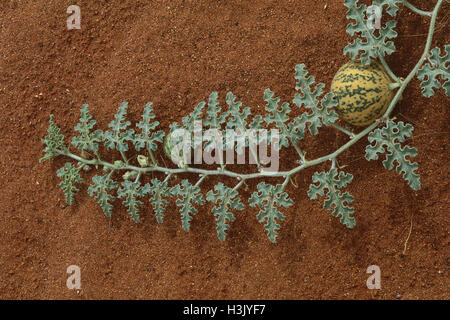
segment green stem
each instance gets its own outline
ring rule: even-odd
[[[395,90],[395,89],[400,87],[401,85],[401,83],[395,82],[389,84],[389,89],[391,90]]]
[[[86,160],[69,152],[57,151],[59,153],[78,161],[88,164],[97,164],[120,170],[129,170],[144,174],[155,171],[169,174],[192,173],[201,174],[202,178],[196,183],[199,184],[207,176],[218,175],[227,176],[235,178],[239,178],[244,180],[265,177],[280,177],[289,176],[309,167],[316,165],[329,160],[335,158],[366,135],[371,131],[378,126],[378,122],[376,122],[371,125],[359,133],[352,139],[332,153],[311,161],[306,161],[299,166],[288,171],[270,172],[260,171],[262,172],[247,174],[242,174],[226,170],[212,170],[193,168],[192,167],[172,169],[158,166],[142,168],[130,165],[126,165],[120,168],[117,168],[112,164],[103,161],[93,160]]]
[[[305,155],[304,154],[298,146],[298,145],[293,143],[291,138],[289,138],[289,139],[299,155],[303,163],[304,162],[306,161]]]
[[[403,3],[404,5],[414,12],[420,15],[425,16],[431,17],[432,16],[432,12],[426,11],[421,10],[417,8],[410,3],[406,0],[404,0]]]
[[[286,186],[290,179],[290,175],[287,175],[285,178],[285,179],[281,187],[282,191],[284,190]]]
[[[331,126],[344,133],[350,137],[352,140],[355,136],[356,135],[352,132],[346,129],[335,123],[332,123]]]
[[[380,55],[379,58],[380,61],[384,68],[388,74],[396,83],[400,83],[401,82],[400,80],[393,72],[390,68],[386,61],[385,61],[384,57]]]
[[[235,191],[239,189],[245,181],[244,179],[239,180],[241,181],[231,190]]]
[[[165,181],[167,181],[171,175],[181,173],[195,173],[201,175],[195,186],[200,185],[203,180],[208,176],[218,175],[236,178],[242,180],[234,187],[237,189],[248,179],[267,177],[285,177],[283,188],[286,186],[291,176],[304,169],[330,160],[333,162],[332,166],[336,166],[336,159],[340,154],[348,149],[378,126],[380,122],[376,121],[357,134],[349,132],[345,132],[353,138],[332,153],[310,161],[305,160],[299,166],[295,167],[288,171],[270,172],[261,171],[256,173],[244,174],[230,171],[223,168],[223,170],[213,170],[201,169],[189,167],[172,169],[158,166],[155,166],[142,168],[130,165],[126,162],[124,167],[118,168],[112,164],[98,159],[88,160],[73,154],[68,150],[54,150],[55,153],[69,157],[85,164],[98,165],[102,165],[113,170],[128,170],[138,172],[138,178],[143,174],[155,171],[164,173],[168,175]],[[390,115],[405,89],[422,65],[430,50],[438,12],[444,0],[438,0],[436,5],[431,15],[431,19],[426,44],[424,50],[420,59],[414,68],[409,74],[404,81],[399,82],[399,88],[382,118],[388,120]],[[344,132],[347,130],[336,125],[334,127]],[[298,152],[299,148],[294,145]],[[122,156],[125,159],[123,152],[121,152]]]
[[[431,45],[433,36],[438,12],[444,0],[438,0],[436,5],[432,12],[430,24],[426,44],[424,50],[421,57],[416,65],[403,82],[390,104],[383,117],[385,119],[387,119],[401,96],[406,87],[415,75],[422,65],[430,50]]]
[[[122,157],[124,162],[127,163],[128,163],[128,160],[124,152],[122,151],[120,151],[120,153]]]
[[[152,162],[154,166],[157,166],[158,165],[153,153],[151,149],[149,148],[147,149],[150,156]]]
[[[202,175],[201,177],[194,186],[195,187],[199,186],[202,182],[207,176],[208,175]]]
[[[112,171],[111,169],[107,176],[108,178],[108,179],[112,176],[116,169],[112,169]]]
[[[173,174],[168,174],[166,178],[164,179],[163,183],[169,182],[168,181],[172,175]]]
[[[139,172],[135,180],[135,183],[139,181],[140,178],[142,173],[140,172]]]
[[[336,167],[336,158],[333,158],[331,159],[332,163],[331,169],[337,168]]]

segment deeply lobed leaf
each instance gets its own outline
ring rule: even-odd
[[[188,180],[182,180],[181,184],[179,184],[171,188],[170,191],[173,196],[178,196],[176,202],[177,206],[181,207],[180,211],[183,229],[189,232],[190,228],[190,222],[192,219],[192,215],[198,214],[198,210],[193,206],[193,203],[201,205],[205,203],[202,193],[200,191],[200,187],[192,185]]]
[[[348,206],[345,204],[353,202],[353,196],[347,192],[343,193],[339,190],[346,187],[352,180],[353,176],[342,171],[338,172],[339,169],[333,168],[326,172],[315,172],[312,179],[313,181],[308,191],[308,197],[313,200],[320,196],[326,195],[327,197],[324,202],[324,208],[328,210],[332,210],[332,215],[335,217],[340,217],[340,222],[349,228],[353,228],[356,224],[355,217],[351,216],[354,212],[354,208]]]
[[[417,149],[408,146],[402,147],[401,143],[405,141],[406,138],[411,136],[413,130],[413,126],[409,124],[405,124],[401,121],[397,123],[390,120],[387,122],[385,127],[376,129],[369,134],[368,139],[370,143],[366,148],[366,152],[365,156],[367,160],[378,160],[378,153],[387,155],[383,163],[384,167],[389,170],[393,169],[395,166],[395,162],[397,162],[396,170],[409,184],[413,190],[418,190],[421,188],[420,177],[415,171],[419,168],[417,163],[412,163],[407,157],[411,158],[417,156]]]
[[[226,127],[229,129],[234,130],[235,136],[225,141],[227,149],[232,149],[234,144],[236,144],[234,148],[237,154],[241,155],[245,151],[245,147],[258,145],[259,141],[257,131],[263,129],[262,123],[263,119],[262,115],[256,115],[251,123],[249,117],[251,115],[251,111],[249,107],[242,108],[242,102],[236,101],[236,97],[233,93],[229,92],[226,97],[226,101],[229,107],[228,112],[229,116]]]
[[[266,89],[264,93],[264,100],[267,102],[266,109],[269,112],[264,119],[267,124],[275,123],[280,132],[279,131],[279,136],[278,149],[281,149],[281,147],[289,147],[290,143],[290,137],[295,134],[298,139],[300,139],[303,137],[303,133],[294,132],[290,132],[288,126],[287,121],[291,119],[288,114],[291,112],[291,108],[289,107],[289,103],[285,102],[279,107],[280,98],[274,98],[274,93],[270,89]]]
[[[118,189],[118,198],[124,198],[124,204],[127,208],[128,212],[135,223],[140,222],[139,209],[142,205],[142,202],[137,198],[144,197],[149,191],[147,186],[141,188],[141,184],[139,180],[133,182],[125,179],[122,183],[122,187]]]
[[[105,142],[105,146],[109,149],[116,149],[123,152],[128,151],[129,147],[128,145],[128,141],[134,141],[134,129],[126,129],[131,125],[131,121],[125,121],[125,117],[127,113],[128,103],[124,101],[119,107],[118,111],[115,116],[115,120],[114,120],[109,124],[110,130],[104,132],[103,139]]]
[[[111,203],[115,200],[115,197],[108,193],[108,190],[118,189],[118,183],[111,179],[111,173],[103,176],[95,176],[92,178],[93,184],[90,185],[88,189],[88,194],[94,197],[97,202],[98,202],[104,213],[107,217],[111,217],[113,207]]]
[[[393,17],[396,16],[397,13],[399,9],[398,4],[399,3],[403,3],[404,0],[373,0],[373,5],[376,5],[383,9],[384,9],[385,6],[387,6],[387,9],[386,10],[389,15]]]
[[[213,208],[213,213],[216,218],[216,222],[217,226],[216,229],[219,240],[224,241],[226,238],[226,232],[229,228],[227,221],[235,222],[235,215],[229,210],[243,210],[245,207],[240,200],[238,196],[238,191],[226,186],[221,182],[214,186],[215,193],[213,190],[208,191],[207,195],[206,200],[210,201],[216,204]]]
[[[59,185],[63,191],[67,205],[72,205],[75,193],[79,191],[79,189],[73,185],[76,183],[82,183],[83,181],[79,173],[80,168],[74,167],[71,163],[67,162],[64,167],[60,168],[57,172],[57,177],[64,179]]]
[[[325,85],[324,83],[317,83],[314,87],[315,81],[315,76],[309,76],[304,64],[300,64],[295,67],[296,88],[297,92],[292,102],[300,108],[303,106],[309,110],[299,117],[295,118],[293,122],[294,124],[292,129],[297,133],[297,140],[303,138],[304,129],[307,123],[309,123],[309,130],[312,135],[318,135],[318,130],[323,124],[328,126],[335,122],[338,118],[337,114],[333,109],[338,103],[331,92],[324,95],[319,104],[319,99],[323,92]]]
[[[158,120],[157,122],[152,120],[156,117],[153,113],[152,103],[149,101],[144,109],[143,118],[136,126],[141,130],[141,133],[133,135],[133,142],[137,151],[141,150],[143,148],[147,148],[147,150],[156,151],[157,149],[157,142],[162,144],[164,137],[164,131],[160,130],[155,132],[154,131],[159,124]]]
[[[168,204],[164,197],[170,197],[171,195],[170,189],[166,181],[161,181],[155,178],[151,180],[151,184],[146,184],[146,188],[151,196],[149,200],[153,207],[156,219],[158,223],[163,223],[164,213]]]
[[[53,120],[53,114],[51,114],[49,121],[49,127],[47,131],[48,134],[41,140],[45,145],[44,151],[45,155],[39,159],[39,163],[49,159],[53,157],[59,152],[67,150],[67,148],[64,142],[64,136],[60,132],[60,128],[56,126]]]
[[[172,123],[170,126],[170,145],[177,145],[184,142],[183,149],[185,146],[194,150],[202,144],[202,139],[193,139],[192,141],[183,141],[184,136],[177,136],[173,135],[176,130],[183,129],[188,133],[196,135],[196,133],[200,133],[201,128],[198,128],[196,124],[201,122],[203,117],[203,111],[206,103],[202,101],[199,103],[189,115],[182,118],[182,124],[176,123]],[[189,144],[186,146],[185,144]]]
[[[290,207],[293,203],[286,192],[283,192],[283,187],[281,184],[273,185],[267,184],[264,182],[260,182],[257,187],[257,191],[254,192],[249,200],[249,204],[253,207],[258,206],[260,210],[257,216],[258,222],[265,222],[265,227],[268,237],[274,244],[278,235],[277,230],[281,229],[277,221],[278,220],[283,221],[285,217],[278,209],[277,207]]]
[[[344,54],[348,54],[351,59],[354,60],[359,56],[362,64],[367,65],[371,64],[371,59],[377,59],[377,58],[392,54],[396,50],[394,42],[387,40],[396,38],[398,34],[394,29],[397,25],[397,21],[393,20],[388,21],[379,31],[379,36],[375,35],[375,29],[368,28],[368,21],[365,16],[367,7],[366,3],[358,6],[358,0],[345,0],[344,4],[348,9],[346,17],[355,21],[347,25],[347,32],[352,36],[358,34],[362,37],[356,39],[344,48]],[[396,12],[396,1],[382,2],[389,5],[388,9],[390,13]]]
[[[428,98],[434,95],[434,89],[438,89],[442,86],[445,91],[446,95],[450,97],[450,45],[445,45],[445,53],[442,57],[440,48],[434,48],[431,52],[429,59],[430,62],[426,63],[419,69],[417,74],[419,79],[421,80],[420,86],[421,86],[423,95]],[[438,79],[439,75],[443,82],[442,85]]]
[[[76,125],[75,130],[79,132],[80,135],[72,138],[72,144],[81,152],[85,150],[89,151],[98,152],[98,143],[102,141],[103,134],[102,130],[98,130],[91,132],[96,123],[96,122],[89,113],[88,105],[84,104],[81,109],[81,113],[80,122]]]

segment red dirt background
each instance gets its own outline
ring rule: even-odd
[[[151,101],[163,129],[188,114],[198,102],[207,99],[211,91],[218,91],[223,106],[225,94],[230,90],[257,114],[264,111],[263,90],[270,87],[283,101],[292,101],[295,92],[294,65],[304,62],[310,73],[329,87],[333,75],[348,59],[341,52],[350,39],[345,30],[347,23],[343,1],[236,1],[163,1],[123,0],[106,1],[2,0],[0,4],[0,77],[1,134],[0,249],[0,299],[261,299],[449,299],[449,189],[448,146],[449,100],[441,90],[428,100],[421,95],[418,80],[413,80],[395,111],[396,118],[415,124],[414,138],[407,142],[417,148],[422,190],[414,193],[396,172],[385,170],[380,161],[367,162],[363,157],[367,140],[363,139],[340,156],[339,164],[355,177],[347,189],[354,195],[357,226],[350,231],[322,207],[324,201],[310,201],[306,194],[313,172],[329,168],[324,164],[301,172],[296,178],[298,187],[287,187],[295,206],[283,211],[286,215],[277,244],[271,244],[256,219],[257,209],[249,207],[238,213],[225,242],[217,240],[210,202],[201,208],[192,223],[191,232],[183,232],[175,203],[171,201],[163,224],[158,225],[147,202],[145,206],[142,223],[135,225],[117,200],[111,225],[93,198],[86,194],[93,172],[88,173],[74,206],[65,206],[56,171],[67,160],[62,158],[38,164],[51,112],[69,144],[82,104],[87,103],[100,128],[105,129],[122,101],[128,101],[130,120],[139,121],[146,102]],[[397,52],[387,59],[396,74],[406,76],[422,53],[429,21],[403,8],[399,12]],[[310,158],[326,154],[346,142],[346,136],[332,129],[324,128],[319,136],[308,137],[300,143]],[[441,9],[433,47],[448,44],[448,2]],[[81,6],[82,30],[66,30],[66,9],[71,3]],[[66,288],[66,269],[70,264],[81,267],[82,287],[78,292]],[[373,264],[379,265],[382,273],[382,290],[368,290],[366,268]],[[292,167],[295,156],[291,149],[282,154],[283,167]],[[259,181],[251,181],[242,193],[244,200],[250,196]],[[425,10],[431,10],[435,1],[410,1]],[[205,193],[221,180],[211,178],[201,187]],[[412,231],[403,254],[411,223]],[[118,157],[102,152],[107,159]],[[224,179],[231,186],[234,180]]]

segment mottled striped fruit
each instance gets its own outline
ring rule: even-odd
[[[367,66],[355,61],[351,61],[342,66],[335,75],[331,85],[331,89],[338,101],[337,111],[341,118],[352,125],[359,126],[367,126],[382,116],[387,109],[394,95],[394,91],[389,89],[389,84],[393,82],[386,72],[381,64],[375,61]]]

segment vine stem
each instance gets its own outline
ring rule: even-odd
[[[120,151],[120,153],[122,157],[124,162],[127,163],[128,163],[128,160],[124,152],[122,151]]]
[[[404,0],[403,3],[404,5],[414,12],[420,15],[425,16],[431,17],[432,16],[432,12],[426,11],[421,10],[417,8],[406,0]]]
[[[332,164],[331,168],[333,169],[336,168],[336,158],[332,158],[331,160]]]
[[[352,140],[355,136],[356,135],[352,132],[339,125],[335,123],[332,123],[331,126],[344,133],[350,137]]]
[[[401,83],[395,82],[389,84],[389,88],[390,90],[394,90],[400,87],[401,85]]]
[[[391,78],[397,83],[401,84],[401,80],[396,76],[390,68],[386,61],[385,61],[384,57],[380,55],[379,58],[380,61],[386,71]]]
[[[289,138],[289,139],[299,155],[302,161],[305,162],[306,160],[305,156],[304,154],[298,146],[298,145],[292,142],[292,139]]]
[[[438,12],[444,0],[438,0],[436,5],[432,12],[430,24],[428,33],[425,47],[421,57],[416,65],[403,82],[390,104],[383,117],[383,118],[387,119],[392,111],[407,85],[412,79],[416,74],[419,69],[422,65],[430,50],[432,41]]]
[[[169,173],[163,182],[164,183],[168,182],[168,181],[172,175],[173,174]]]
[[[231,190],[235,191],[239,189],[245,181],[244,179],[239,180],[241,181]]]
[[[284,190],[290,179],[290,175],[287,175],[285,178],[285,179],[281,187],[282,190]]]
[[[194,186],[195,187],[199,186],[202,182],[207,176],[208,175],[202,175],[201,177]]]
[[[148,152],[150,156],[151,160],[153,164],[153,166],[157,166],[158,165],[153,153],[151,149],[149,148],[148,147]]]
[[[134,183],[138,182],[142,174],[143,173],[139,172],[134,182],[136,182]]]
[[[55,150],[55,153],[66,156],[86,164],[101,165],[114,170],[130,170],[135,171],[140,175],[155,171],[164,173],[168,175],[167,180],[171,175],[186,172],[200,174],[201,178],[197,182],[195,186],[198,186],[208,175],[219,175],[237,178],[241,180],[234,188],[240,187],[245,180],[250,179],[264,177],[285,177],[284,185],[285,187],[292,175],[306,168],[328,161],[334,161],[339,155],[368,134],[380,124],[380,119],[357,134],[347,133],[353,138],[332,153],[310,161],[305,160],[299,166],[295,167],[288,171],[281,171],[275,172],[261,171],[256,173],[242,174],[227,170],[212,170],[193,168],[190,167],[173,169],[159,166],[147,167],[143,168],[134,166],[127,163],[122,167],[117,167],[110,163],[97,159],[87,160],[71,153],[68,149],[60,150]],[[431,14],[431,19],[426,44],[420,59],[404,81],[400,81],[401,84],[384,115],[380,118],[385,121],[388,121],[390,115],[405,89],[422,65],[430,50],[438,12],[444,0],[438,0],[436,5]],[[345,133],[344,128],[339,129],[338,125],[333,126]],[[126,159],[125,154],[121,151],[122,157]]]

